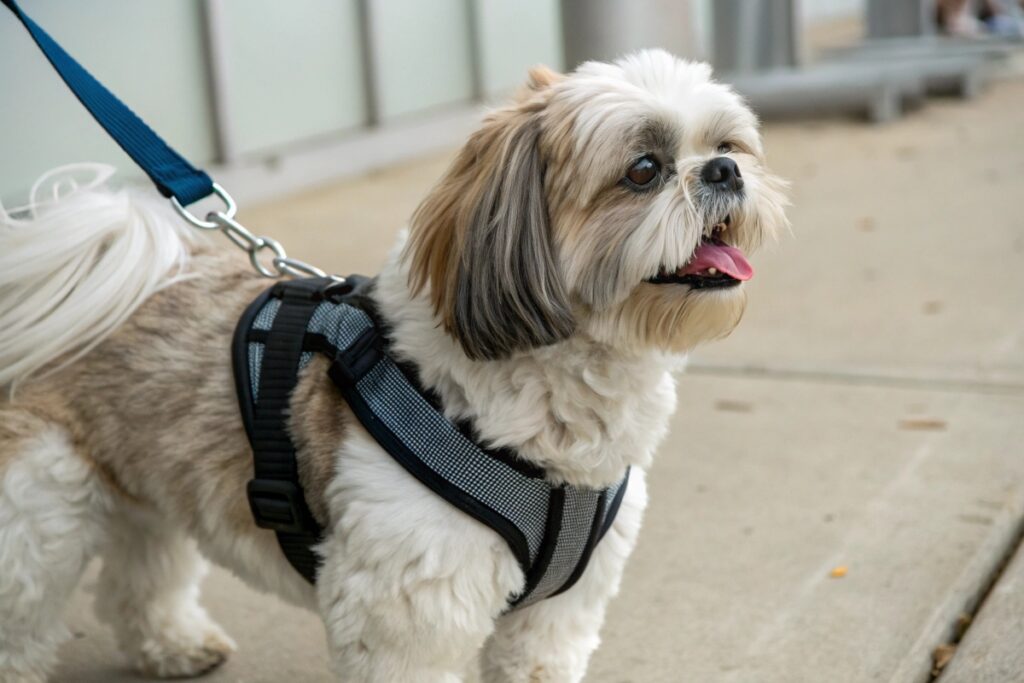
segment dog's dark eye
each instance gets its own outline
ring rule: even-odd
[[[625,177],[634,186],[638,188],[643,188],[649,185],[658,177],[659,169],[658,163],[651,156],[644,156],[635,162],[628,170]]]
[[[723,154],[731,152],[734,150],[734,145],[729,142],[721,142],[716,148],[716,152]]]

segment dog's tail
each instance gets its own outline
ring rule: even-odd
[[[0,386],[11,389],[45,367],[49,373],[78,359],[114,331],[154,292],[184,277],[191,248],[200,240],[196,231],[175,214],[167,201],[154,192],[137,189],[110,190],[105,184],[115,170],[102,164],[80,164],[54,169],[35,182],[27,207],[8,212],[0,204]],[[94,176],[84,182],[77,181],[85,174]]]

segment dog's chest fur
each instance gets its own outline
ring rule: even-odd
[[[468,359],[455,341],[440,329],[425,297],[409,298],[404,270],[394,261],[380,274],[376,294],[382,312],[394,326],[393,352],[416,365],[422,381],[439,393],[448,418],[471,420],[483,440],[491,445],[509,447],[547,470],[554,479],[576,485],[600,488],[620,482],[627,466],[648,466],[654,448],[666,433],[668,418],[675,408],[675,384],[670,369],[680,360],[648,353],[635,358],[615,354],[598,344],[576,336],[568,341],[518,354],[504,360],[481,362]]]

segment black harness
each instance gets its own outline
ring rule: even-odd
[[[543,470],[523,460],[510,450],[485,448],[479,444],[470,425],[452,422],[444,416],[437,397],[419,385],[415,368],[397,361],[389,354],[387,332],[369,295],[374,281],[354,275],[342,283],[325,278],[290,280],[273,285],[249,305],[236,327],[233,343],[233,366],[241,414],[254,455],[254,479],[248,483],[248,499],[257,526],[274,530],[287,560],[310,582],[315,582],[319,559],[314,550],[324,533],[307,505],[299,481],[296,450],[286,426],[287,409],[300,372],[318,352],[332,360],[328,373],[367,433],[415,478],[456,507],[494,530],[505,539],[526,576],[526,584],[511,606],[523,606],[569,589],[582,574],[597,543],[611,526],[626,489],[629,472],[617,486],[599,490],[548,483]]]

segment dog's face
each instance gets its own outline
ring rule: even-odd
[[[628,353],[651,349],[682,353],[701,342],[729,334],[744,310],[743,282],[753,274],[744,254],[786,225],[784,184],[765,169],[756,118],[729,88],[711,81],[708,66],[682,61],[660,51],[645,51],[611,64],[587,63],[566,77],[541,68],[532,72],[529,87],[514,105],[493,113],[467,144],[443,179],[414,215],[407,252],[413,288],[427,288],[444,325],[473,359],[493,359],[581,334]]]

